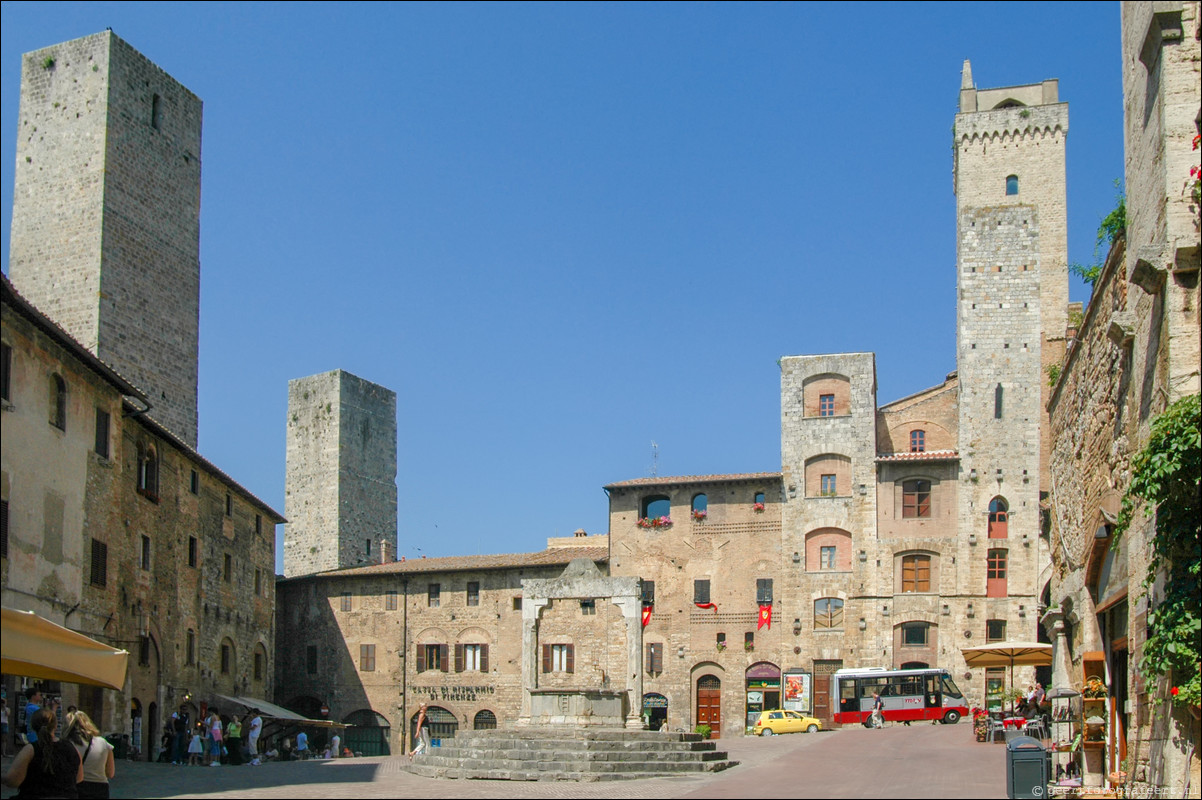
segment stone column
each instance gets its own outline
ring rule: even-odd
[[[517,725],[529,725],[531,721],[531,690],[537,688],[539,663],[538,646],[538,621],[542,610],[550,601],[546,598],[535,598],[527,597],[523,599],[522,614],[522,665],[521,669],[522,683],[522,699]]]
[[[637,596],[612,597],[612,602],[621,609],[626,626],[628,650],[627,655],[627,679],[626,684],[629,700],[625,723],[627,729],[643,729],[641,706],[643,690],[642,637],[641,602]]]
[[[1040,620],[1053,642],[1053,653],[1052,662],[1053,672],[1050,688],[1073,688],[1072,673],[1063,612],[1058,606],[1048,610]]]

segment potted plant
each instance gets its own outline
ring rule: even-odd
[[[692,517],[695,521],[700,522],[705,520],[707,516],[707,510],[692,510]]]

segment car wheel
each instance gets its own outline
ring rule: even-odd
[[[814,733],[819,730],[819,726],[815,724],[810,724],[806,729],[808,733]]]
[[[764,736],[770,736],[774,735],[774,731],[770,728],[764,728],[759,735]]]
[[[960,719],[960,713],[956,711],[952,710],[946,713],[942,721],[945,724],[956,724]]]

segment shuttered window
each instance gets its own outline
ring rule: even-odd
[[[488,644],[456,644],[454,654],[454,669],[455,673],[466,672],[482,672],[487,673],[489,669],[488,662]]]
[[[543,644],[542,649],[542,673],[574,673],[574,644]]]
[[[91,543],[91,560],[90,583],[95,586],[100,586],[102,587],[107,585],[107,544],[92,538]]]
[[[375,671],[375,644],[360,644],[360,672],[366,672]]]
[[[646,644],[646,670],[650,673],[661,673],[663,670],[663,644],[657,642]]]
[[[434,671],[449,672],[448,655],[448,646],[444,644],[423,644],[416,647],[417,665],[417,672]]]

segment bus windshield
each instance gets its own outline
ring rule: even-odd
[[[942,678],[943,688],[942,690],[945,696],[958,697],[962,697],[962,695],[952,678],[945,674]]]

